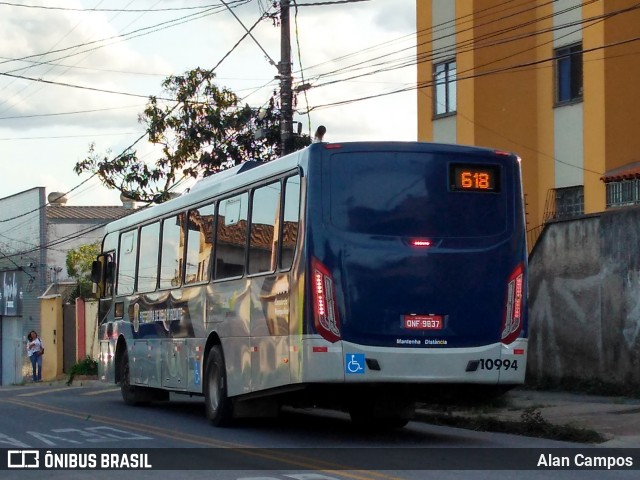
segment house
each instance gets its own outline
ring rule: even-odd
[[[121,206],[67,206],[64,194],[53,192],[47,196],[44,187],[37,187],[0,199],[0,385],[19,383],[30,373],[30,364],[25,354],[24,345],[27,333],[33,329],[41,333],[40,297],[44,295],[63,294],[65,290],[61,286],[74,284],[66,269],[66,255],[69,250],[101,240],[105,224],[133,212],[131,201]]]
[[[549,218],[566,218],[640,202],[640,134],[640,102],[638,49],[640,45],[640,10],[633,0],[621,0],[614,2],[579,0],[508,2],[500,0],[417,0],[418,140],[486,146],[516,152],[522,159],[528,228],[532,233]]]

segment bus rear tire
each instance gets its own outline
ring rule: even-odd
[[[210,423],[217,427],[225,427],[231,424],[233,416],[233,401],[227,397],[227,391],[226,372],[221,345],[216,345],[211,348],[208,356],[205,373],[204,391],[206,411],[206,416]]]

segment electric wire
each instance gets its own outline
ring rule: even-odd
[[[295,8],[294,21],[295,36],[297,48],[298,60],[300,67],[301,81],[302,91],[305,99],[305,103],[307,108],[308,114],[307,113],[309,137],[312,135],[311,128],[311,115],[309,109],[309,103],[307,93],[307,88],[305,80],[303,64],[302,63],[302,59],[299,34],[298,17],[299,10],[297,1],[293,0],[294,8]]]

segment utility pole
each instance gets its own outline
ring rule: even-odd
[[[281,43],[281,59],[279,65],[280,89],[281,113],[281,123],[280,127],[281,137],[281,154],[285,155],[293,151],[293,104],[292,83],[291,60],[290,31],[290,17],[289,13],[290,5],[290,0],[280,0]]]

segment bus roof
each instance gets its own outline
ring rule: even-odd
[[[182,211],[190,206],[205,202],[209,199],[232,192],[237,189],[261,179],[267,179],[292,170],[301,164],[302,160],[318,149],[329,149],[337,151],[413,151],[418,150],[426,152],[455,153],[495,154],[496,150],[480,147],[451,144],[443,144],[423,142],[399,141],[361,141],[359,142],[316,143],[298,151],[273,161],[263,163],[250,161],[205,178],[200,181],[189,191],[178,197],[161,204],[143,208],[132,214],[108,224],[106,228],[106,233],[122,230],[176,212]]]

